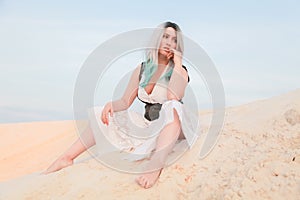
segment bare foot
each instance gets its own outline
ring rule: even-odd
[[[59,158],[50,165],[47,170],[42,173],[42,174],[46,174],[54,172],[66,167],[67,167],[73,164],[73,160],[68,158],[62,157]]]
[[[146,173],[140,176],[136,179],[136,182],[142,187],[146,189],[147,189],[153,186],[158,179],[161,173],[162,169],[152,172],[148,173]]]

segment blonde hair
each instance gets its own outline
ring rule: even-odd
[[[153,75],[157,69],[158,63],[158,55],[160,44],[166,28],[170,27],[174,29],[176,32],[177,43],[176,46],[176,50],[182,53],[183,55],[184,47],[182,33],[180,27],[176,24],[172,22],[165,22],[161,24],[154,30],[154,31],[151,38],[149,43],[148,48],[145,52],[145,59],[146,61],[144,71],[144,77],[142,83],[140,83],[140,86],[145,87],[148,83]],[[170,66],[174,66],[173,60],[169,60],[171,61]],[[169,72],[169,74],[171,73],[173,72]]]

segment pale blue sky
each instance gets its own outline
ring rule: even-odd
[[[130,30],[156,26],[161,23],[168,20],[174,21],[180,25],[185,35],[197,42],[207,53],[215,63],[224,84],[227,106],[233,106],[281,94],[299,88],[300,62],[300,24],[300,15],[298,11],[300,7],[299,1],[199,1],[144,1],[104,1],[15,1],[0,1],[0,88],[1,92],[0,101],[0,123],[34,121],[72,119],[72,103],[74,84],[81,66],[90,53],[103,42],[115,35]],[[203,98],[200,107],[204,109],[209,106],[208,99]],[[193,84],[198,84],[195,78]],[[129,70],[135,66],[128,66]]]

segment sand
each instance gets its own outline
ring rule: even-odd
[[[174,164],[164,169],[158,182],[151,189],[144,189],[137,185],[134,180],[137,175],[119,172],[102,165],[86,153],[75,160],[75,164],[60,171],[47,175],[39,174],[76,139],[77,135],[74,121],[21,123],[15,124],[0,124],[0,134],[1,138],[0,145],[0,199],[44,199],[156,199],[188,199],[192,200],[205,199],[300,199],[300,89],[283,95],[269,99],[257,101],[244,105],[227,108],[225,122],[217,144],[210,154],[203,159],[199,159],[199,153],[208,131],[210,125],[211,112],[200,112],[199,116],[201,120],[201,135],[192,149],[188,151]]]

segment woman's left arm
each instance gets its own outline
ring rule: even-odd
[[[167,98],[170,100],[181,100],[184,96],[185,89],[187,85],[188,81],[188,76],[187,72],[182,66],[182,55],[180,52],[173,50],[174,51],[173,56],[174,66],[173,73],[172,73],[168,87],[168,91]]]

